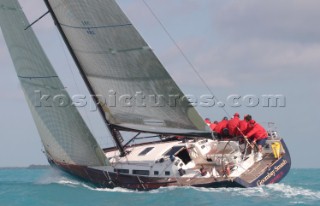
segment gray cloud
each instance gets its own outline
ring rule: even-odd
[[[298,78],[306,72],[319,75],[320,55],[320,28],[316,27],[320,14],[319,10],[320,2],[316,0],[301,1],[297,0],[273,0],[267,1],[245,0],[239,1],[235,0],[217,1],[200,1],[174,2],[166,0],[153,0],[148,2],[163,23],[193,64],[209,86],[214,87],[234,87],[248,80],[252,82],[264,80],[281,81],[290,74],[290,78]],[[162,48],[156,52],[174,78],[180,84],[192,86],[201,84],[193,75],[183,75],[187,72],[194,74],[189,65],[183,59],[177,48],[174,47],[172,43],[166,42],[167,49]],[[167,37],[163,35],[157,37],[159,26],[142,2],[130,3],[129,10],[133,17],[144,21],[140,26],[142,33],[149,29],[157,31],[150,36],[152,46],[157,47],[158,42]],[[189,32],[193,32],[193,36],[187,36]],[[202,12],[206,12],[203,16],[198,15]],[[158,37],[157,41],[151,39]],[[208,21],[207,17],[212,19]],[[195,20],[190,22],[191,18]]]
[[[247,41],[227,43],[216,48],[211,48],[206,53],[198,57],[198,62],[202,62],[203,68],[207,65],[212,65],[218,69],[228,70],[229,74],[229,78],[233,78],[237,75],[237,79],[249,77],[248,73],[252,75],[257,74],[263,76],[270,75],[272,76],[284,72],[312,72],[316,73],[319,71],[320,59],[320,44],[316,44],[307,46],[299,43],[292,43],[261,40],[245,40]]]
[[[319,75],[320,55],[320,28],[316,26],[319,18],[320,20],[320,2],[315,0],[297,1],[299,0],[263,1],[248,0],[238,1],[231,0],[227,3],[216,13],[211,13],[212,23],[211,21],[212,36],[217,39],[212,42],[209,38],[201,50],[194,53],[195,57],[195,64],[206,71],[207,76],[216,77],[216,81],[222,82],[221,86],[231,86],[240,84],[247,80],[254,81],[269,80],[278,81],[289,77],[298,79],[307,73],[314,75]],[[217,6],[217,2],[211,2],[211,7]]]
[[[255,38],[268,38],[276,40],[287,41],[311,42],[315,41],[318,42],[320,39],[320,29],[317,25],[320,18],[320,14],[319,10],[320,6],[320,1],[314,0],[270,0],[266,1],[246,0],[241,1],[232,1],[223,7],[216,16],[214,23],[218,31],[235,39],[242,38],[246,38],[250,39]]]

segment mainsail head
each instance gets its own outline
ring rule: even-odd
[[[170,76],[148,45],[143,39],[114,0],[45,0],[61,31],[79,67],[90,87],[99,100],[105,117],[109,123],[118,128],[157,133],[196,135],[208,134],[208,128],[201,117],[184,96],[182,92]]]
[[[70,98],[42,49],[32,29],[24,30],[29,24],[17,0],[0,0],[0,25],[12,58],[19,79],[33,117],[45,149],[48,155],[53,159],[62,163],[82,165],[93,165],[95,166],[106,165],[106,160],[103,152],[99,146],[88,128],[76,108],[70,104],[62,106],[54,103],[53,98],[58,95],[70,100]],[[40,99],[44,94],[51,99],[50,104],[41,104]]]

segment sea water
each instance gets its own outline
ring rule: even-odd
[[[123,205],[128,206],[132,205],[147,206],[171,206],[175,205],[179,206],[194,205],[200,206],[213,205],[225,206],[229,205],[236,206],[246,206],[255,205],[264,206],[275,205],[279,206],[286,205],[320,205],[320,178],[319,180],[320,169],[292,169],[286,178],[281,183],[272,185],[254,188],[222,188],[214,189],[187,187],[175,187],[163,188],[146,192],[140,192],[120,188],[112,189],[104,189],[96,188],[73,178],[59,171],[50,168],[44,169],[18,169],[0,169],[0,206],[67,206],[105,206],[109,205],[112,206]]]

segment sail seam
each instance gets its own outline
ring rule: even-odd
[[[114,76],[100,75],[100,74],[98,75],[89,73],[85,73],[88,74],[86,75],[92,78],[101,79],[110,79],[114,80],[129,81],[150,81],[150,80],[144,77],[136,77],[132,76],[128,77],[120,77]],[[168,78],[161,76],[155,76],[154,79],[157,80],[165,80]]]
[[[38,79],[53,78],[58,78],[58,76],[46,76],[32,77],[22,76],[18,75],[19,78],[26,79]]]
[[[25,82],[24,83],[35,86],[40,87],[44,87],[44,85],[46,89],[50,89],[57,90],[61,91],[66,90],[66,86],[65,88],[60,88],[52,86],[49,86],[42,83],[41,85],[41,83],[37,83],[25,81],[28,79],[26,78],[24,79],[20,80]],[[30,80],[32,80],[31,78]]]
[[[93,27],[84,26],[86,27],[82,26],[84,27],[80,26],[73,26],[65,24],[60,23],[61,26],[72,28],[77,29],[85,29],[85,30],[89,29],[93,29],[108,28],[114,28],[119,27],[132,26],[132,24],[123,24],[115,25],[99,26],[91,26]]]
[[[81,53],[96,54],[112,54],[123,53],[135,51],[147,50],[151,50],[151,48],[147,46],[142,46],[144,47],[131,48],[118,50],[114,49],[110,49],[109,51],[87,51],[76,49],[74,49],[74,51],[81,52]]]

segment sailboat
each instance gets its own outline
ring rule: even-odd
[[[99,112],[114,141],[115,145],[109,148],[102,148],[97,141],[75,106],[71,104],[61,104],[58,97],[66,98],[72,102],[70,97],[44,52],[30,25],[17,0],[0,0],[0,20],[1,28],[19,79],[43,145],[45,154],[50,164],[84,181],[90,182],[98,187],[114,188],[119,187],[137,190],[148,190],[171,186],[188,186],[212,188],[219,187],[252,187],[276,183],[285,177],[291,166],[290,154],[283,139],[274,131],[270,129],[262,160],[256,161],[254,152],[247,152],[248,144],[233,140],[223,140],[215,138],[203,119],[184,97],[182,92],[147,44],[123,12],[115,0],[44,0],[47,7],[87,87],[98,107]],[[104,104],[102,97],[110,97],[110,91],[120,97],[114,103]],[[46,95],[45,101],[34,101],[39,93]],[[124,134],[129,136],[125,142]],[[160,103],[153,99],[161,99]]]

